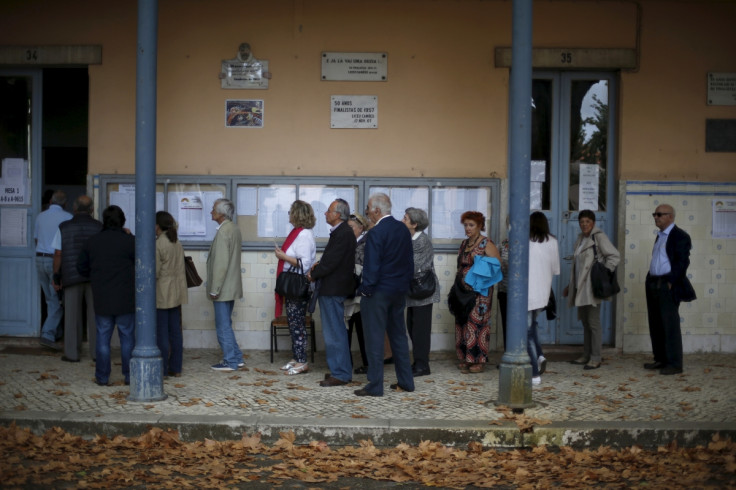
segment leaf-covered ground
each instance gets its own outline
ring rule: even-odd
[[[672,445],[651,451],[635,447],[618,450],[603,447],[593,450],[536,447],[531,449],[503,451],[485,449],[477,442],[465,448],[452,448],[428,440],[414,447],[403,444],[393,448],[377,448],[369,441],[360,441],[359,446],[332,448],[318,441],[296,446],[294,433],[286,433],[271,447],[262,444],[260,435],[244,435],[240,440],[182,442],[175,433],[153,428],[141,436],[132,438],[99,436],[90,441],[55,428],[38,437],[26,429],[13,425],[0,428],[0,488],[293,488],[380,488],[390,482],[394,486],[413,488],[424,486],[447,488],[633,488],[736,488],[736,443],[716,437],[707,447],[681,448]]]

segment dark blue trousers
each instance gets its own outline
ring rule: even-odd
[[[373,395],[382,395],[384,390],[384,366],[383,362],[384,350],[384,335],[387,334],[391,347],[398,384],[408,390],[414,390],[414,382],[411,367],[404,315],[406,301],[404,294],[390,294],[378,291],[371,296],[361,298],[361,309],[368,362],[368,369],[367,373],[368,383],[364,389]]]

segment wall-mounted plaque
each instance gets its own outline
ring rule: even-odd
[[[708,73],[707,86],[707,105],[736,105],[736,73],[712,73]]]
[[[324,81],[387,81],[387,53],[358,53],[336,52],[322,52],[322,72],[321,79]]]
[[[377,96],[339,95],[333,95],[331,98],[331,128],[376,129],[378,124],[377,101]]]

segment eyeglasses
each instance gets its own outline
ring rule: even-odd
[[[667,213],[656,212],[652,213],[652,216],[658,218],[665,215],[670,215],[673,213]]]

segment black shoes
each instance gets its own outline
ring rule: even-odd
[[[366,374],[368,369],[367,366],[360,366],[354,370],[354,374]]]
[[[71,359],[64,355],[64,356],[61,357],[61,360],[65,362],[77,363],[81,361],[78,359]]]
[[[600,362],[596,363],[592,363],[590,362],[586,364],[583,369],[586,370],[592,370],[597,369],[601,367],[601,363]]]
[[[648,370],[654,370],[661,369],[666,367],[664,363],[656,361],[651,363],[646,363],[644,364],[644,368]]]
[[[390,385],[390,389],[395,391],[399,389],[403,391],[409,392],[413,392],[415,390],[413,389],[408,389],[403,387],[397,383],[395,383]]]
[[[413,365],[412,370],[413,377],[417,377],[429,375],[431,374],[430,368],[429,367],[425,368],[419,368]]]
[[[39,344],[44,347],[53,350],[58,351],[62,350],[62,347],[56,343],[42,337],[40,338],[39,339]]]
[[[376,397],[380,397],[383,395],[375,394],[371,393],[366,390],[363,388],[364,389],[359,389],[354,391],[355,395],[360,397],[367,396]]]
[[[106,382],[104,383],[100,381],[97,379],[95,379],[94,382],[99,386],[108,386],[108,383]]]
[[[681,374],[683,371],[683,369],[672,366],[667,366],[669,367],[665,367],[659,371],[660,374],[665,375],[670,375]]]
[[[332,376],[330,376],[325,379],[318,384],[323,387],[343,386],[349,383],[347,381],[343,381],[339,379]]]
[[[394,362],[393,357],[389,357],[389,358],[384,359],[383,363],[385,364],[383,365],[393,364]]]

